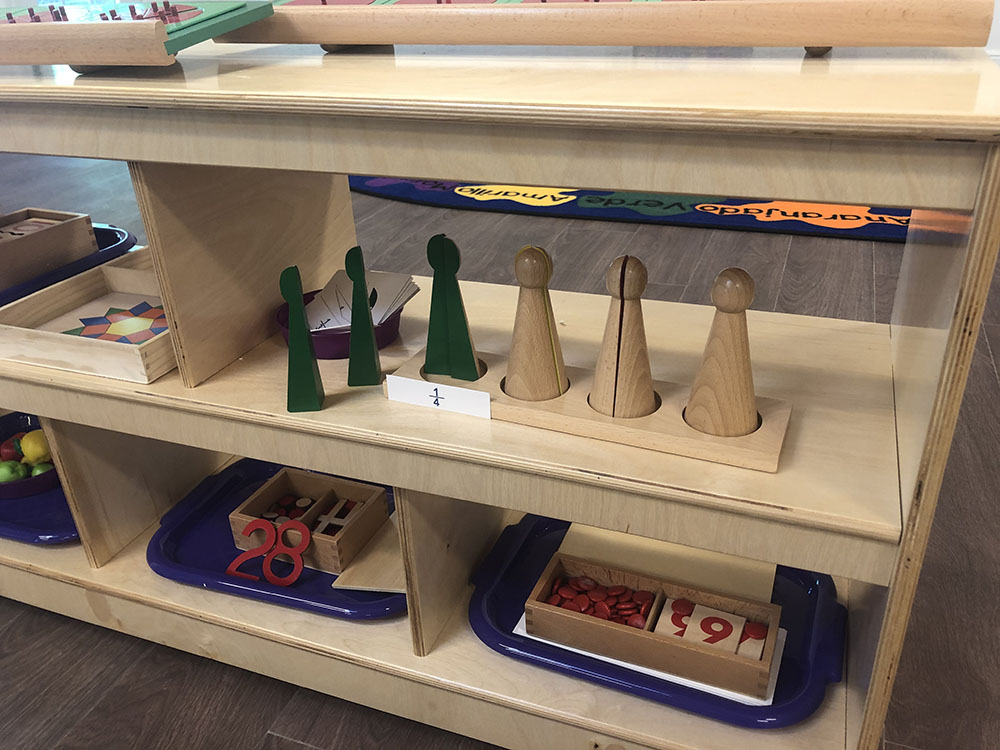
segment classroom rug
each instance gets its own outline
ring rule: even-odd
[[[534,187],[427,180],[350,176],[350,186],[353,191],[394,200],[438,207],[566,218],[700,227],[704,228],[783,233],[865,240],[904,242],[910,217],[909,209],[708,196]]]

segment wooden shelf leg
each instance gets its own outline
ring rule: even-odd
[[[508,513],[503,509],[400,488],[395,488],[394,492],[406,578],[407,604],[415,654],[422,657],[428,654],[458,606],[467,600],[470,590],[469,579],[508,521]]]
[[[101,567],[158,519],[199,482],[229,459],[228,455],[41,417],[41,422],[88,560],[93,567]]]
[[[347,175],[283,170],[130,162],[129,169],[154,260],[183,382],[193,388],[277,331],[273,313],[282,302],[278,284],[280,271],[290,265],[298,265],[306,291],[322,287],[343,264],[344,252],[356,243]]]

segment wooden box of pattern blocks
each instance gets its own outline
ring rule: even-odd
[[[98,251],[98,246],[90,217],[84,214],[72,213],[34,208],[26,208],[0,217],[0,288],[7,288],[35,278]]]
[[[247,536],[242,532],[249,523],[259,518],[270,521],[279,527],[288,520],[299,520],[310,530],[313,540],[302,556],[304,566],[339,575],[389,517],[384,487],[285,467],[273,476],[229,515],[235,545],[242,550],[252,549],[263,542],[263,532],[256,531]],[[286,534],[286,542],[294,546],[302,539],[297,531],[289,530]]]
[[[141,383],[150,383],[176,367],[176,360],[149,251],[139,250],[55,284],[0,308],[0,359]]]
[[[762,699],[766,697],[776,645],[781,608],[774,604],[747,600],[700,590],[556,553],[529,595],[525,608],[527,633],[547,640]]]

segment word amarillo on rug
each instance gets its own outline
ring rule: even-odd
[[[904,241],[911,214],[908,209],[784,201],[667,194],[465,183],[433,180],[409,180],[379,177],[350,177],[352,190],[395,200],[452,208],[599,220],[690,226],[710,228],[802,234],[867,240]]]

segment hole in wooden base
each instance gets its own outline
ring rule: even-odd
[[[500,381],[499,386],[502,392],[510,398],[527,403],[542,403],[560,398],[567,394],[572,386],[572,382],[568,380],[566,388],[560,395],[547,399],[543,399],[536,401],[530,401],[523,399],[519,399],[507,393],[505,385],[506,383],[506,375]]]
[[[461,382],[476,382],[487,375],[488,367],[485,361],[482,358],[478,359],[481,376],[474,381],[467,381],[447,375],[441,374],[426,373],[422,365],[419,372],[421,378],[428,382],[447,385],[456,385],[459,387]]]
[[[662,405],[662,399],[658,391],[654,391],[655,406],[653,410],[647,414],[633,417],[624,417],[616,416],[615,419],[638,419],[644,417],[649,416],[658,412]],[[602,413],[595,409],[590,402],[590,393],[587,396],[587,404],[591,409],[600,414]],[[604,415],[607,416],[614,416],[612,415]]]
[[[750,432],[743,435],[735,436],[727,436],[729,437],[744,437],[747,435],[753,434],[759,430],[764,422],[760,412],[757,412],[757,426]],[[682,411],[682,417],[685,423],[686,424],[693,429],[698,430],[688,423],[686,417],[686,406]],[[713,437],[719,437],[724,439],[726,436],[717,436],[713,435]],[[704,434],[711,434],[709,433],[701,433]],[[698,432],[702,432],[699,429]]]

